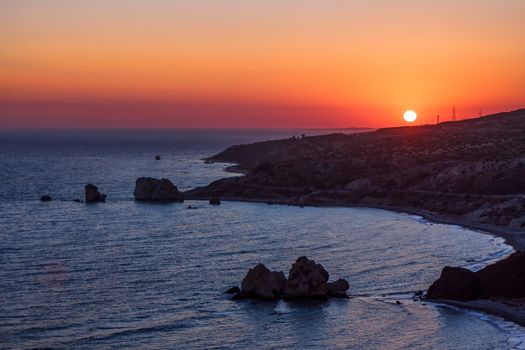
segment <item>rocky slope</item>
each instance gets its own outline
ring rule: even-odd
[[[237,163],[248,172],[245,176],[223,179],[185,193],[186,198],[207,199],[212,196],[228,199],[252,200],[301,205],[364,205],[394,207],[427,211],[478,223],[525,228],[525,109],[473,119],[432,125],[390,128],[359,134],[335,134],[255,143],[250,145],[233,146],[208,159],[213,161]]]

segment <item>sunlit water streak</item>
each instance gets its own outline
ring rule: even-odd
[[[438,275],[444,265],[459,265],[478,268],[509,253],[511,249],[499,239],[455,226],[432,224],[416,216],[364,208],[305,208],[249,203],[226,202],[217,207],[196,200],[181,204],[145,204],[132,201],[133,182],[137,176],[166,176],[184,189],[207,183],[225,175],[220,164],[205,164],[198,159],[216,152],[230,144],[285,135],[272,133],[204,133],[180,131],[171,133],[95,134],[35,139],[30,143],[26,137],[2,136],[0,206],[0,348],[138,348],[142,349],[179,348],[256,349],[260,348],[423,349],[480,349],[525,348],[522,329],[510,323],[477,313],[411,301],[412,293],[426,288]],[[316,302],[290,302],[230,301],[224,290],[238,284],[248,269],[260,261],[272,269],[287,271],[295,259],[302,254],[323,264],[333,278],[345,277],[350,281],[353,299]],[[108,194],[109,203],[88,205],[72,202],[72,198],[81,197],[83,185],[92,181]],[[48,192],[57,200],[40,204],[38,196]],[[157,153],[163,157],[161,161],[152,160]],[[199,208],[195,210],[186,209],[188,204]]]

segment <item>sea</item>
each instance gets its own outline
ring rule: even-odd
[[[171,179],[181,191],[204,185],[220,178],[241,175],[225,172],[226,164],[209,164],[201,160],[235,144],[333,132],[329,130],[183,130],[14,130],[0,131],[0,349],[437,349],[525,349],[525,329],[490,315],[412,300],[415,292],[427,289],[445,265],[480,268],[513,252],[500,238],[456,226],[433,223],[417,216],[375,209],[331,207],[321,208],[224,201],[219,207],[203,201],[164,204],[134,202],[133,193],[136,178],[143,176]],[[293,262],[302,255],[321,263],[333,279],[344,278],[349,281],[351,298],[320,301],[232,301],[225,290],[238,285],[248,270],[259,262],[287,274]],[[107,203],[91,204],[79,203],[86,183],[94,183],[107,197]],[[53,197],[52,202],[39,202],[44,193]]]

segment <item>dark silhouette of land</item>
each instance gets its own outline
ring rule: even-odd
[[[421,214],[434,220],[462,224],[473,227],[505,232],[525,231],[525,108],[511,112],[495,114],[474,119],[430,125],[380,129],[376,131],[356,134],[334,134],[263,142],[233,146],[207,160],[237,163],[231,170],[245,172],[244,176],[218,180],[205,187],[193,189],[185,193],[185,198],[204,199],[219,197],[223,199],[257,201],[305,206],[310,205],[343,205],[376,207],[399,210]]]

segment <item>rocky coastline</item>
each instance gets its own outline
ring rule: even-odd
[[[233,146],[205,161],[233,163],[228,169],[245,175],[216,181],[206,186],[186,191],[183,196],[188,199],[207,199],[218,196],[223,200],[248,201],[301,206],[340,206],[377,208],[419,215],[432,222],[458,225],[504,238],[517,251],[525,251],[525,109],[461,121],[415,127],[393,128],[352,135],[337,134],[263,142],[247,145]],[[459,274],[454,277],[460,281],[465,277],[474,284],[472,294],[466,299],[461,296],[435,293],[425,297],[427,301],[480,311],[499,316],[525,326],[525,298],[500,294],[488,295],[476,286],[475,272],[459,270]],[[521,289],[512,278],[525,279],[525,264],[517,265],[517,273],[510,277],[502,270],[503,280],[492,279],[489,284],[506,283],[510,289]],[[452,277],[458,268],[446,267],[445,276],[452,270]],[[484,268],[491,271],[498,263]]]

